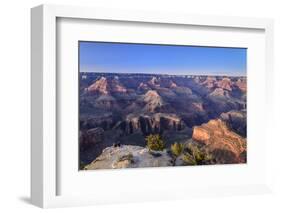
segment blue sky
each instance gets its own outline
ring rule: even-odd
[[[80,72],[99,72],[122,73],[147,73],[170,74],[179,74],[216,75],[246,75],[247,48],[222,48],[210,47],[188,46],[164,45],[136,44],[121,43],[101,42],[84,42],[79,42],[80,47],[79,51],[80,61]]]

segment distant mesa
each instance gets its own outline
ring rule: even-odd
[[[245,93],[247,90],[247,86],[246,79],[241,80],[243,79],[238,79],[236,83],[235,84],[241,91]]]
[[[105,77],[101,77],[101,78],[88,87],[88,92],[93,93],[98,93],[106,95],[109,94],[109,85],[107,79]]]
[[[195,76],[194,78],[194,82],[199,83],[200,83],[200,77],[199,76]]]
[[[138,87],[138,88],[136,89],[145,91],[151,89],[146,83],[141,82]]]
[[[217,83],[218,87],[223,89],[225,90],[232,91],[232,85],[233,85],[230,79],[228,78],[223,78],[222,80]]]
[[[150,112],[155,112],[164,105],[164,102],[162,98],[157,92],[158,91],[152,90],[150,90],[144,95],[143,100],[146,104],[145,109]]]
[[[156,90],[149,90],[144,96],[144,101],[148,103],[155,102],[161,104],[163,103],[163,101],[161,97]]]
[[[119,82],[118,78],[115,78],[110,80],[106,79],[108,78],[102,77],[101,78],[97,80],[91,85],[87,89],[89,93],[95,93],[100,94],[107,95],[111,93],[126,93],[127,91],[127,89]]]
[[[215,77],[209,76],[208,76],[204,82],[201,84],[204,86],[208,88],[208,89],[212,89],[215,88],[216,84],[217,81]]]
[[[229,97],[229,92],[228,91],[221,88],[217,88],[212,92],[211,92],[209,96],[214,97]]]
[[[155,77],[150,78],[152,79],[148,81],[147,84],[152,87],[160,87],[160,78],[158,78],[154,76]]]
[[[231,80],[229,77],[223,77],[222,79],[218,79],[218,77],[208,76],[204,81],[200,83],[200,81],[196,82],[203,86],[209,89],[209,90],[213,90],[217,88],[218,88],[231,92],[233,91],[233,89],[237,88],[243,92],[243,93],[246,92],[246,80],[243,79],[243,77],[239,78],[236,82]]]
[[[171,79],[169,87],[173,89],[173,88],[177,88],[178,87],[176,83],[174,83]]]

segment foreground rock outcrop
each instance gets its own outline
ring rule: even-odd
[[[98,157],[91,163],[84,168],[85,170],[100,169],[107,169],[130,168],[153,167],[159,167],[172,166],[173,164],[172,158],[168,154],[166,151],[149,151],[149,149],[144,147],[127,145],[122,145],[119,147],[115,147],[111,146],[103,150],[102,154]]]
[[[192,139],[200,143],[205,147],[208,152],[212,154],[216,162],[221,164],[228,163],[246,163],[246,139],[232,131],[227,127],[226,123],[219,119],[216,120],[212,120],[207,123],[200,126],[195,126],[193,132]]]

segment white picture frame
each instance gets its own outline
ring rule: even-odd
[[[58,166],[57,125],[57,90],[59,82],[57,79],[57,22],[58,18],[92,20],[113,20],[121,22],[150,23],[173,26],[171,25],[213,27],[221,27],[229,30],[234,29],[254,29],[264,31],[265,51],[265,89],[267,113],[265,122],[267,129],[271,121],[271,110],[273,103],[272,96],[269,94],[273,87],[272,83],[273,75],[273,21],[270,19],[231,17],[225,17],[179,14],[167,14],[139,11],[129,11],[66,6],[42,5],[31,9],[31,49],[32,97],[31,110],[32,114],[31,123],[32,138],[31,145],[31,199],[32,203],[43,208],[82,205],[89,205],[103,203],[128,202],[130,201],[135,202],[146,200],[159,200],[185,198],[202,196],[227,195],[237,195],[270,192],[271,184],[270,160],[268,151],[266,154],[266,161],[265,166],[261,172],[265,173],[266,178],[256,184],[222,185],[206,187],[200,187],[199,183],[195,183],[195,188],[186,188],[180,191],[177,187],[169,186],[166,190],[153,189],[150,197],[140,192],[136,191],[134,195],[110,196],[86,195],[58,195],[58,176],[60,167]],[[269,141],[269,137],[266,136],[266,147],[270,146]],[[122,171],[118,171],[117,175]],[[167,192],[171,192],[169,196]]]

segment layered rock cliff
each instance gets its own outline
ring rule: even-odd
[[[227,127],[226,123],[219,119],[215,120],[212,120],[207,123],[200,126],[195,126],[193,132],[192,139],[202,144],[214,157],[217,163],[246,163],[246,139],[237,134],[232,131]]]
[[[170,130],[179,131],[185,128],[185,125],[182,119],[175,114],[157,113],[153,113],[155,114],[149,114],[151,115],[145,114],[137,115],[131,114],[127,116],[126,120],[123,121],[118,123],[115,128],[120,129],[128,134],[137,133],[135,132],[140,132],[144,135],[146,135],[154,133],[161,133],[165,130]]]

